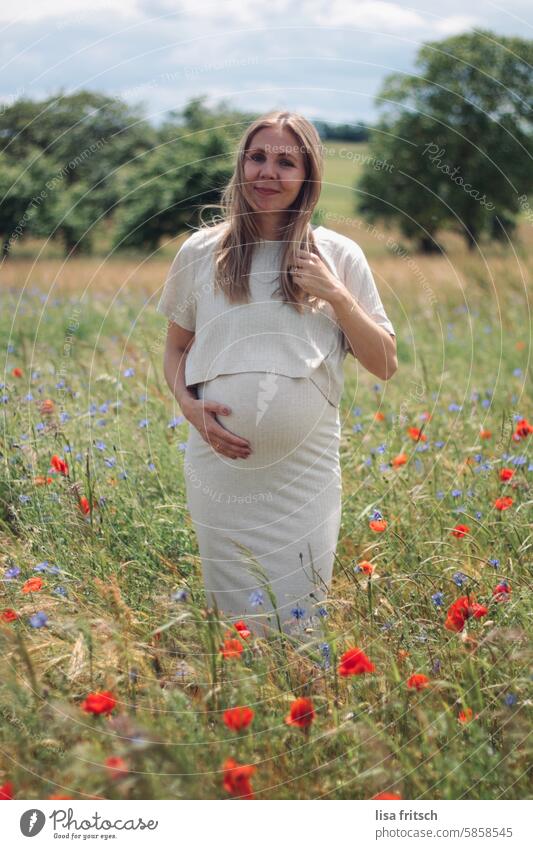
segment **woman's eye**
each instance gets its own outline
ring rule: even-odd
[[[293,163],[290,161],[286,160],[282,160],[281,164],[284,165],[286,165],[290,167],[293,167]]]

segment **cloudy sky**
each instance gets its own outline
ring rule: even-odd
[[[238,107],[259,111],[280,107],[295,109],[314,120],[373,122],[379,115],[375,99],[384,76],[392,72],[412,72],[419,44],[473,29],[488,29],[497,35],[532,37],[533,19],[530,0],[502,0],[498,3],[457,0],[421,0],[413,5],[383,0],[179,0],[18,0],[0,5],[1,56],[0,103],[8,104],[20,96],[42,98],[59,92],[70,93],[86,88],[121,97],[131,103],[143,103],[146,116],[157,124],[168,110],[182,107],[191,97],[206,94],[212,103],[226,97]]]

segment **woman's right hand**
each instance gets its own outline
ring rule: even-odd
[[[223,404],[213,401],[205,401],[201,399],[188,399],[180,405],[184,416],[196,429],[205,441],[217,452],[232,459],[247,458],[251,452],[250,442],[237,436],[222,426],[216,419],[215,415],[227,415],[232,411]]]

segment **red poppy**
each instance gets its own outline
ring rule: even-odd
[[[49,484],[53,482],[53,478],[49,476],[45,477],[46,476],[38,476],[33,479],[34,486],[35,485],[45,485]]]
[[[407,432],[413,440],[418,441],[426,441],[427,439],[426,435],[422,431],[422,430],[416,427],[408,427]]]
[[[473,601],[470,603],[467,595],[456,599],[449,608],[447,612],[447,617],[445,623],[445,628],[452,631],[459,632],[463,630],[466,620],[472,616],[475,618],[480,618],[488,613],[488,609],[484,606]]]
[[[110,777],[113,779],[117,779],[123,777],[129,773],[129,769],[125,760],[119,756],[109,756],[104,762],[105,765],[111,773]]]
[[[420,673],[416,673],[411,675],[407,682],[407,687],[411,689],[415,689],[419,691],[430,685],[430,679],[425,675]]]
[[[315,718],[315,713],[313,704],[310,698],[301,697],[296,699],[292,702],[289,715],[285,718],[285,722],[289,725],[293,725],[305,729],[311,725]]]
[[[365,574],[370,575],[373,573],[375,567],[368,561],[364,560],[359,563],[358,566],[360,570],[361,571]]]
[[[463,724],[467,723],[473,719],[473,711],[471,707],[466,707],[460,711],[458,717],[458,721]],[[476,715],[476,719],[477,717],[479,715]]]
[[[65,460],[61,458],[56,454],[51,457],[50,465],[58,472],[64,475],[68,475],[69,469],[68,464]]]
[[[392,459],[391,464],[394,467],[399,467],[407,463],[407,456],[405,453],[401,453]]]
[[[238,764],[233,758],[229,758],[224,762],[223,769],[223,786],[225,790],[233,796],[245,799],[253,799],[254,797],[250,781],[251,776],[257,767],[250,765],[244,765]]]
[[[251,633],[244,621],[241,620],[233,624],[236,630],[237,630],[240,636],[244,639],[248,638],[251,634]]]
[[[224,643],[220,650],[220,651],[225,659],[238,658],[242,654],[243,650],[243,646],[240,640],[235,638],[224,639]]]
[[[498,498],[494,502],[494,507],[501,511],[505,510],[511,507],[513,503],[513,499],[509,496],[503,496]]]
[[[16,377],[17,378],[21,378],[23,375],[23,370],[18,367],[14,367],[12,371],[12,376]]]
[[[526,418],[518,420],[515,430],[513,434],[513,439],[517,441],[528,436],[529,434],[533,433],[533,427]]]
[[[369,659],[365,653],[360,648],[356,647],[346,651],[341,657],[338,671],[340,676],[345,677],[367,673],[375,672],[375,665]]]
[[[482,429],[479,435],[481,439],[487,439],[491,438],[492,434],[491,430],[486,429]]]
[[[49,414],[53,413],[54,409],[54,403],[51,399],[43,400],[40,406],[40,410],[41,414]]]
[[[88,499],[84,496],[81,496],[79,500],[79,507],[80,509],[85,515],[90,513],[91,511],[91,506]],[[93,501],[93,505],[94,507],[94,503]]]
[[[502,468],[500,471],[499,476],[500,480],[505,482],[509,480],[513,477],[515,471],[509,468]]]
[[[402,800],[403,797],[399,794],[394,793],[382,792],[372,797],[373,800]]]
[[[14,788],[13,783],[9,781],[0,786],[0,800],[13,800],[14,796]]]
[[[82,704],[81,707],[85,712],[97,715],[111,713],[114,709],[116,705],[116,699],[110,691],[97,691],[89,694]]]
[[[10,608],[6,608],[1,612],[0,616],[1,620],[7,623],[13,622],[18,619],[18,615],[14,610]]]
[[[378,532],[382,532],[386,530],[387,525],[387,521],[383,519],[377,519],[369,521],[369,526],[373,531]]]
[[[43,588],[43,580],[39,577],[32,577],[27,580],[22,587],[22,592],[27,593],[39,591]]]
[[[510,598],[511,592],[511,588],[509,584],[502,582],[495,587],[492,592],[495,601],[499,602],[506,601]]]
[[[73,797],[67,795],[57,794],[53,794],[47,797],[50,800],[71,800]]]
[[[254,712],[251,708],[238,706],[226,710],[223,715],[223,720],[227,727],[232,730],[237,732],[242,730],[249,726],[254,717]]]
[[[451,532],[454,536],[459,538],[464,536],[470,532],[470,527],[464,524],[457,524]]]
[[[377,411],[374,415],[374,419],[377,421],[382,421],[385,419],[385,415],[381,411]]]

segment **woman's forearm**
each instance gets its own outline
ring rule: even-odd
[[[188,350],[179,348],[167,348],[165,351],[163,368],[166,381],[171,391],[182,410],[186,405],[188,400],[196,400],[197,396],[194,392],[187,388],[185,381],[185,367]]]
[[[398,367],[395,341],[390,334],[371,319],[348,291],[344,289],[337,292],[331,303],[352,351],[354,355],[366,369],[381,379],[387,380],[394,374]]]

